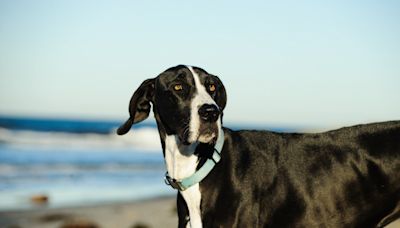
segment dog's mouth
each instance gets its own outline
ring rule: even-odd
[[[215,132],[210,132],[212,133],[201,134],[198,139],[199,142],[204,143],[210,144],[214,144],[217,138],[217,133]]]
[[[218,128],[216,124],[212,124],[212,125],[204,127],[203,130],[201,127],[199,131],[198,141],[202,143],[208,143],[210,144],[215,143],[216,140],[218,135]]]
[[[213,144],[216,142],[218,135],[218,128],[217,124],[213,123],[215,124],[203,124],[198,131],[199,132],[192,132],[188,129],[190,128],[185,128],[179,136],[181,142],[185,145],[189,145],[198,142],[200,143]]]

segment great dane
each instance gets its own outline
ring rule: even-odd
[[[180,65],[168,69],[154,78],[145,80],[134,93],[130,101],[129,109],[130,117],[116,132],[120,135],[127,133],[133,125],[147,118],[152,106],[160,137],[167,170],[166,179],[169,184],[178,190],[177,202],[179,227],[306,227],[382,227],[400,217],[400,121],[396,121],[359,125],[321,133],[280,133],[268,131],[235,131],[222,127],[223,111],[228,100],[224,86],[219,78],[198,67]],[[250,101],[248,113],[252,113],[251,106],[269,104],[254,104]]]

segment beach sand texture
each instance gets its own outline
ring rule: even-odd
[[[161,198],[129,203],[117,203],[106,205],[83,207],[52,209],[45,208],[33,210],[13,212],[0,212],[0,228],[70,228],[74,227],[85,228],[155,228],[159,227],[168,228],[177,227],[176,201],[174,197]]]
[[[105,205],[54,209],[41,209],[13,212],[0,212],[0,227],[3,228],[173,228],[177,227],[177,217],[174,197],[161,198],[128,203],[117,203]],[[385,228],[400,228],[400,221],[399,219]]]

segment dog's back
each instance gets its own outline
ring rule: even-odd
[[[226,149],[224,149],[224,158],[221,164],[202,185],[206,196],[221,195],[212,200],[217,201],[234,194],[237,200],[225,203],[224,210],[235,210],[225,214],[246,215],[227,219],[231,224],[256,226],[281,227],[374,227],[394,210],[400,199],[400,121],[388,122],[354,126],[317,134],[294,134],[257,131],[231,131],[227,129]],[[205,211],[204,222],[206,227],[211,227],[218,215],[219,209],[212,205],[212,201],[203,198],[202,208],[211,208]],[[221,181],[221,186],[216,188],[225,190],[211,190],[216,183],[212,181]],[[391,222],[391,217],[381,223]],[[225,172],[230,169],[231,173]]]

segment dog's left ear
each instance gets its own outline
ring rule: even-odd
[[[216,95],[215,100],[217,104],[220,108],[222,110],[224,110],[225,107],[227,102],[227,96],[225,88],[221,80],[216,76],[213,77],[215,78],[217,85],[217,91]]]
[[[153,102],[154,93],[154,89],[155,85],[154,86],[155,79],[148,79],[144,81],[134,93],[130,100],[129,109],[130,116],[128,120],[122,125],[117,129],[117,135],[124,135],[131,129],[132,125],[140,122],[144,120],[148,117],[150,112],[151,106],[150,102]]]

